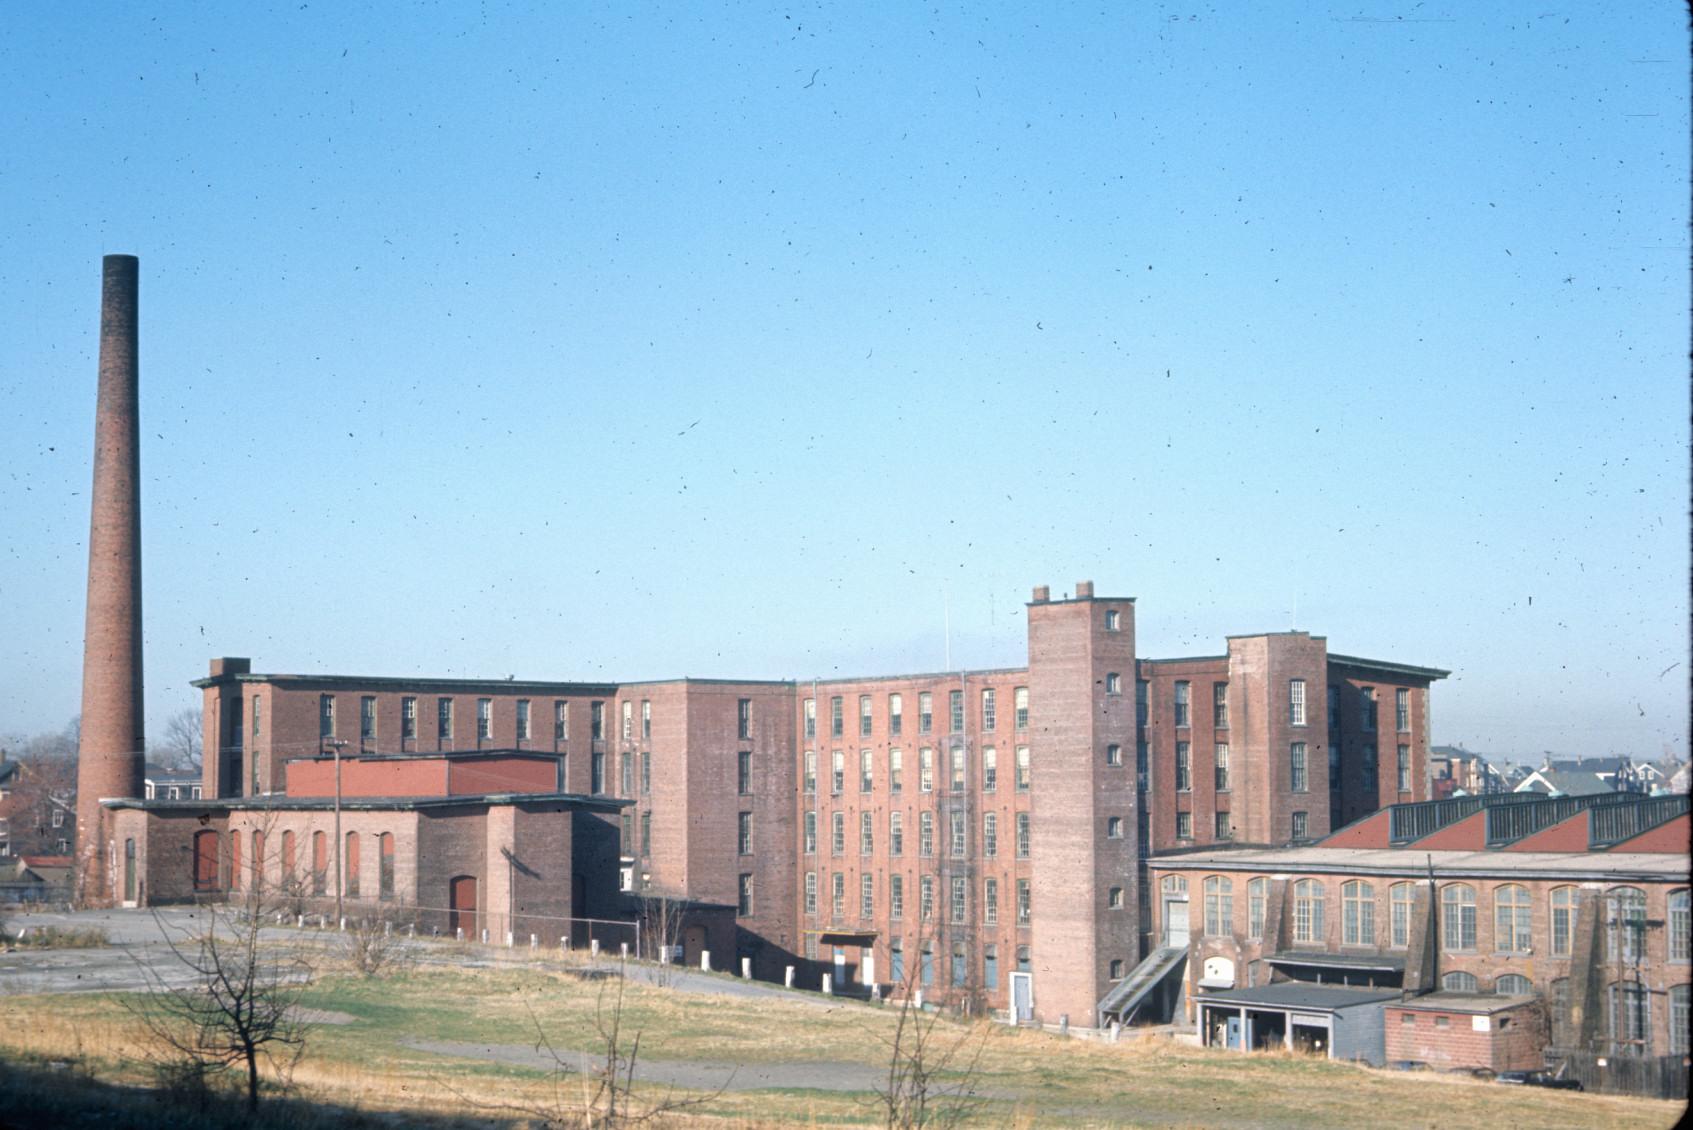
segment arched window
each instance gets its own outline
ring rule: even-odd
[[[1109,968],[1109,978],[1114,981],[1120,980],[1124,975],[1124,968],[1125,964],[1122,959],[1112,959]]]
[[[1406,948],[1409,944],[1412,917],[1415,895],[1415,884],[1408,882],[1393,884],[1389,890],[1390,914],[1390,946],[1396,948]]]
[[[1612,1042],[1616,1051],[1643,1054],[1648,1050],[1646,1046],[1649,1029],[1649,1000],[1645,985],[1635,981],[1619,981],[1609,985],[1609,998]]]
[[[291,894],[296,882],[297,857],[296,848],[296,836],[292,829],[283,831],[282,838],[282,856],[281,863],[283,884]]]
[[[1212,876],[1205,878],[1203,885],[1205,934],[1212,936],[1227,936],[1232,934],[1233,921],[1232,880],[1226,877]]]
[[[312,894],[320,896],[326,894],[327,884],[328,857],[326,834],[321,831],[313,831],[312,836],[312,874],[311,878]]]
[[[1689,1033],[1690,1023],[1689,1006],[1690,988],[1688,984],[1682,983],[1671,987],[1669,991],[1670,1023],[1669,1033],[1670,1045],[1669,1050],[1672,1055],[1686,1055],[1689,1051]]]
[[[394,898],[394,836],[385,832],[378,835],[379,858],[379,899],[388,900]]]
[[[1473,887],[1462,883],[1449,885],[1441,891],[1442,928],[1443,948],[1448,951],[1473,951],[1476,947],[1476,893]]]
[[[206,829],[195,832],[193,839],[194,870],[193,875],[193,887],[196,892],[209,892],[217,890],[220,884],[219,835],[215,830]]]
[[[1494,983],[1494,992],[1499,995],[1518,996],[1533,995],[1533,986],[1531,981],[1526,977],[1516,974],[1506,974],[1497,978]]]
[[[951,984],[955,987],[964,987],[967,977],[967,952],[964,942],[955,942],[952,947],[951,960]]]
[[[1569,999],[1569,978],[1554,979],[1550,985],[1551,1019],[1551,1039],[1554,1046],[1562,1048],[1570,1045],[1571,1033],[1568,1013]]]
[[[1467,972],[1456,971],[1446,974],[1442,979],[1442,988],[1450,991],[1474,993],[1479,991],[1479,982],[1475,976]]]
[[[1550,894],[1550,957],[1570,957],[1577,901],[1577,888],[1573,886],[1562,886],[1553,889]]]
[[[1342,885],[1343,911],[1343,945],[1370,946],[1375,945],[1374,907],[1375,903],[1373,887],[1369,883],[1353,880]]]
[[[1312,879],[1305,879],[1294,882],[1294,942],[1299,943],[1321,943],[1324,939],[1324,890],[1322,882]]]
[[[1113,909],[1121,909],[1124,904],[1123,888],[1119,887],[1110,887],[1108,893],[1108,908]]]
[[[1606,901],[1607,942],[1608,956],[1612,961],[1619,961],[1626,965],[1634,963],[1643,952],[1642,946],[1645,930],[1645,894],[1641,889],[1630,887],[1616,887],[1607,892]]]
[[[242,851],[241,836],[239,831],[232,831],[229,836],[230,844],[230,864],[228,884],[231,890],[239,890],[242,885]]]
[[[1669,892],[1666,902],[1668,938],[1668,960],[1687,963],[1693,955],[1690,950],[1690,914],[1689,889],[1682,889]]]
[[[1264,878],[1254,878],[1247,883],[1248,911],[1248,937],[1257,939],[1263,937],[1266,900],[1267,900],[1268,880]]]
[[[1508,884],[1495,890],[1495,952],[1527,954],[1530,950],[1532,922],[1530,894],[1525,887],[1515,884]]]
[[[1161,881],[1161,890],[1167,895],[1186,895],[1188,891],[1188,882],[1185,876],[1167,875]]]
[[[357,831],[349,831],[345,833],[344,857],[343,864],[345,875],[345,894],[347,898],[358,899],[360,891],[359,881],[360,871],[359,838]]]
[[[921,965],[920,970],[921,984],[926,987],[932,986],[934,978],[934,954],[932,944],[924,943],[921,952]]]
[[[1022,945],[1017,947],[1016,953],[1017,971],[1027,973],[1032,971],[1030,946]]]
[[[265,876],[265,861],[264,857],[265,837],[263,830],[254,829],[251,834],[251,867],[254,889],[258,889],[262,886]]]

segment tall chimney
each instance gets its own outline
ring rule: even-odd
[[[99,804],[101,798],[142,796],[144,787],[138,379],[138,259],[127,254],[104,257],[79,761],[77,813],[77,858],[80,899],[87,904],[107,904],[119,898],[108,812]]]

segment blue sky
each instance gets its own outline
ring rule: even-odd
[[[1685,14],[1670,4],[1253,6],[821,6],[345,5],[21,7],[0,14],[0,515],[0,733],[56,728],[78,708],[100,255],[141,256],[146,655],[150,725],[197,699],[187,684],[214,654],[250,655],[261,670],[566,678],[789,677],[940,668],[949,609],[953,662],[979,667],[1024,661],[1022,605],[1034,583],[1136,596],[1141,654],[1217,653],[1224,635],[1297,626],[1328,635],[1333,650],[1453,669],[1434,697],[1434,739],[1526,758],[1546,749],[1655,755],[1688,731],[1688,80]]]

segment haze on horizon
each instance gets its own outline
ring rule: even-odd
[[[1433,691],[1433,741],[1526,760],[1546,751],[1686,756],[1689,716],[1688,60],[1686,15],[1670,5],[1585,4],[1549,16],[1452,4],[1288,10],[725,7],[696,15],[604,5],[219,10],[163,3],[144,10],[7,9],[0,17],[0,210],[0,516],[0,734],[58,729],[78,710],[101,254],[140,256],[146,671],[150,730],[199,697],[188,685],[215,655],[250,655],[256,670],[540,678],[791,677],[925,670],[956,666],[1021,665],[1030,586],[1135,596],[1141,655],[1216,654],[1226,634],[1308,628],[1337,652],[1453,669]]]

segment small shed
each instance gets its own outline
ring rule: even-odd
[[[1333,1059],[1358,1060],[1379,1066],[1385,1063],[1383,1007],[1389,1002],[1401,999],[1400,991],[1286,981],[1264,986],[1206,993],[1196,999],[1201,1034],[1204,1044],[1245,1051],[1284,1048]]]
[[[1537,1069],[1544,1066],[1543,1049],[1548,1041],[1545,1014],[1538,997],[1440,991],[1388,1004],[1385,1016],[1385,1044],[1389,1060],[1419,1061],[1441,1069],[1484,1068],[1496,1071]]]

